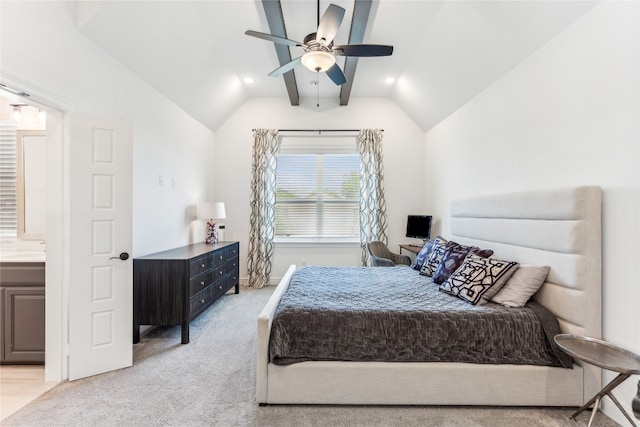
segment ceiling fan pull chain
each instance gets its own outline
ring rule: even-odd
[[[316,71],[316,83],[317,101],[317,108],[319,108],[319,71]]]

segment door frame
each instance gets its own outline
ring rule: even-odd
[[[45,268],[46,283],[45,290],[45,380],[60,382],[68,379],[68,330],[69,314],[68,310],[70,257],[69,252],[69,226],[70,222],[69,203],[70,172],[69,157],[69,132],[68,121],[64,120],[67,113],[76,111],[75,105],[63,96],[51,92],[33,83],[21,80],[4,72],[0,72],[0,81],[8,88],[6,92],[14,95],[21,92],[29,95],[24,97],[26,101],[46,111],[47,153],[47,223],[46,242],[47,258]]]
[[[68,290],[70,261],[69,256],[69,211],[68,194],[70,174],[69,161],[69,144],[64,142],[64,112],[57,110],[47,111],[46,127],[47,131],[47,225],[46,240],[47,258],[45,272],[46,279],[45,294],[45,381],[59,381],[68,379]]]

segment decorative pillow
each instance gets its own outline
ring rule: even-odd
[[[440,285],[439,290],[456,296],[474,305],[481,305],[489,301],[500,289],[518,267],[518,263],[491,258],[484,258],[472,253],[469,253],[460,267],[444,282]]]
[[[474,246],[474,247],[465,246],[452,241],[449,241],[446,246],[444,254],[441,261],[433,275],[433,282],[437,284],[443,283],[463,262],[468,253],[471,252],[482,257],[488,258],[493,254],[493,250],[485,249],[484,250]]]
[[[548,275],[550,268],[549,266],[522,264],[499,291],[491,300],[508,307],[523,307],[534,293],[535,294],[545,281]]]
[[[427,240],[423,247],[416,256],[415,261],[411,264],[411,268],[420,271],[424,263],[430,252],[433,245],[434,240]]]
[[[430,252],[422,266],[420,272],[420,274],[428,276],[432,276],[440,263],[445,251],[447,240],[440,236],[436,236],[433,242],[433,244]]]

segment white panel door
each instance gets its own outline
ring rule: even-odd
[[[68,116],[70,173],[69,200],[70,223],[69,228],[69,381],[125,367],[132,366],[132,317],[133,303],[132,280],[132,260],[128,256],[132,246],[132,128],[129,122],[120,119],[100,118],[73,113]]]

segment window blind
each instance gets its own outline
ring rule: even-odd
[[[359,238],[359,176],[360,160],[355,148],[355,141],[347,145],[331,147],[318,141],[314,144],[307,143],[303,150],[292,141],[289,145],[283,140],[277,159],[276,186],[276,213],[275,236],[281,238],[332,239]]]
[[[17,205],[16,148],[17,131],[15,122],[2,120],[0,123],[0,239],[4,241],[11,240],[15,240],[17,236]]]

